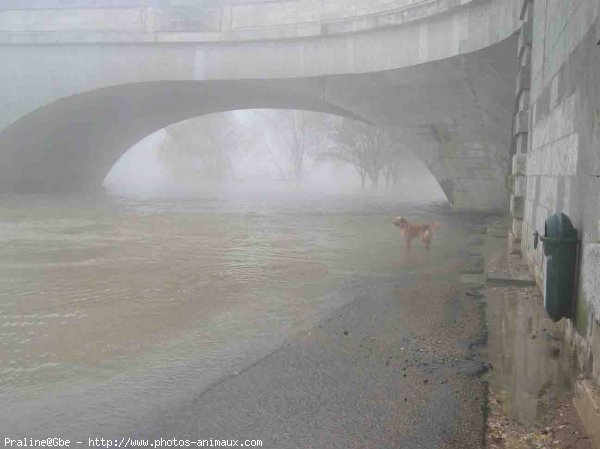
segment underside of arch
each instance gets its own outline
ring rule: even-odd
[[[0,134],[0,147],[3,159],[0,169],[0,191],[7,193],[52,192],[81,192],[99,189],[108,171],[124,152],[144,137],[171,124],[190,118],[207,114],[232,110],[266,108],[309,110],[362,119],[354,114],[324,101],[280,90],[266,88],[251,82],[235,81],[203,82],[189,81],[166,81],[123,85],[101,89],[64,98],[43,107],[20,119]]]

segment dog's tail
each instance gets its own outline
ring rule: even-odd
[[[440,223],[438,222],[434,222],[429,224],[424,224],[423,227],[422,235],[425,240],[425,241],[429,242],[431,239],[434,230],[439,228],[440,227]],[[429,247],[429,243],[427,243],[427,247]]]
[[[441,226],[439,222],[432,222],[434,223],[423,224],[422,226],[423,232],[426,232],[433,233],[433,231],[437,229]]]

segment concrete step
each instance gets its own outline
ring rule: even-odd
[[[527,274],[517,274],[498,272],[488,272],[486,275],[486,282],[488,285],[509,286],[535,286],[535,281],[531,276]]]
[[[472,288],[479,288],[485,286],[485,275],[481,274],[461,274],[459,278],[460,282],[467,285]]]

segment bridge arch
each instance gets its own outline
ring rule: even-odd
[[[326,101],[283,90],[270,88],[251,82],[229,81],[163,81],[121,85],[89,91],[52,102],[23,117],[0,133],[0,148],[5,148],[4,161],[0,168],[0,190],[4,192],[24,193],[35,192],[77,192],[99,190],[109,170],[123,154],[137,142],[156,131],[183,120],[212,113],[246,109],[294,109],[328,113],[360,120],[364,119],[349,111]]]
[[[86,8],[89,0],[78,2],[52,0],[62,7],[48,10],[48,2],[27,0],[40,8],[22,9],[18,1],[0,8],[0,105],[0,192],[29,191],[68,191],[102,184],[101,179],[121,153],[146,135],[173,122],[211,112],[252,107],[295,108],[343,114],[351,112],[377,124],[414,130],[415,147],[457,208],[497,211],[506,208],[508,195],[505,179],[508,172],[510,132],[515,102],[516,50],[522,0],[469,0],[458,2],[442,0],[395,0],[383,3],[361,0],[325,2],[315,10],[313,2],[308,0],[216,2],[199,16],[204,20],[178,21],[176,1],[130,0],[106,0],[124,7]],[[64,177],[65,167],[77,168]]]

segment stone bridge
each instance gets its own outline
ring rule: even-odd
[[[112,165],[129,148],[150,133],[181,120],[213,112],[251,108],[291,108],[321,111],[368,120],[378,125],[395,128],[430,169],[456,209],[505,210],[508,203],[508,183],[518,63],[516,58],[522,0],[210,0],[187,2],[180,0],[0,0],[0,192],[82,191],[99,188]]]

